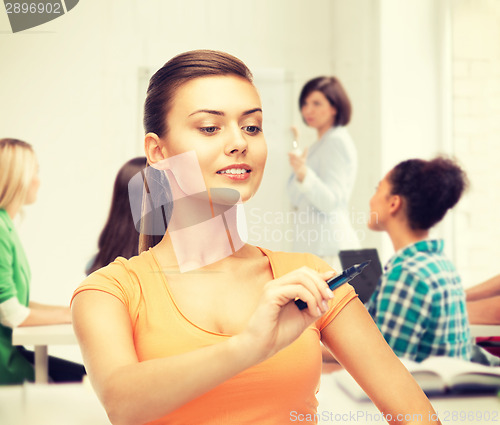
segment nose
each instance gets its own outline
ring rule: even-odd
[[[248,143],[245,136],[239,126],[236,126],[228,135],[228,139],[225,148],[225,154],[227,155],[246,154],[248,147]]]

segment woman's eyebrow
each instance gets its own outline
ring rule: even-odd
[[[199,113],[206,113],[220,116],[224,116],[225,115],[224,112],[215,110],[201,109],[202,110],[198,110],[190,114],[189,116],[192,116]]]
[[[256,112],[261,112],[262,114],[262,109],[260,108],[255,108],[244,112],[242,115],[248,115],[252,114]]]
[[[221,111],[205,109],[201,109],[194,112],[188,116],[192,116],[199,113],[206,113],[215,115],[220,116],[225,116],[225,113]],[[254,108],[249,110],[242,113],[243,116],[252,114],[256,112],[262,112],[262,108]]]

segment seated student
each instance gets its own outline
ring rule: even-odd
[[[12,330],[17,327],[63,323],[71,323],[71,312],[68,306],[52,306],[36,303],[30,300],[30,289],[31,271],[23,248],[13,222],[14,217],[19,213],[22,207],[35,202],[40,182],[38,175],[38,165],[36,156],[31,145],[21,140],[6,138],[0,140],[0,312],[0,384],[17,384],[34,380],[34,353],[21,347],[12,346]],[[84,366],[49,356],[49,376],[53,382],[81,381],[85,373]]]
[[[107,221],[100,235],[98,242],[99,251],[89,264],[86,270],[86,274],[90,274],[96,270],[107,265],[119,256],[126,258],[130,258],[138,254],[139,238],[139,234],[136,230],[133,220],[129,200],[129,196],[128,185],[133,176],[145,168],[147,164],[147,160],[145,156],[134,158],[126,162],[120,169],[115,180],[110,210]]]
[[[419,362],[430,356],[442,355],[470,360],[472,347],[464,293],[460,278],[454,266],[443,253],[443,240],[429,239],[429,230],[444,217],[447,211],[458,202],[466,186],[466,176],[463,170],[452,160],[439,157],[429,161],[414,159],[401,162],[383,178],[370,202],[370,219],[368,225],[371,230],[387,232],[396,252],[385,267],[385,271],[373,295],[367,304],[368,309],[385,338],[396,354]]]

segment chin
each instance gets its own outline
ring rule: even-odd
[[[380,228],[377,223],[368,222],[367,225],[368,229],[374,231],[381,231],[384,230]]]
[[[212,201],[217,204],[224,205],[233,205],[239,203],[244,203],[253,197],[255,193],[251,191],[246,188],[240,188],[229,185],[227,186],[213,186],[209,187],[210,196]]]

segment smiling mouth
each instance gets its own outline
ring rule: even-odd
[[[251,170],[242,168],[230,168],[232,169],[228,169],[217,171],[217,174],[222,174],[239,175],[246,174],[251,172]]]

